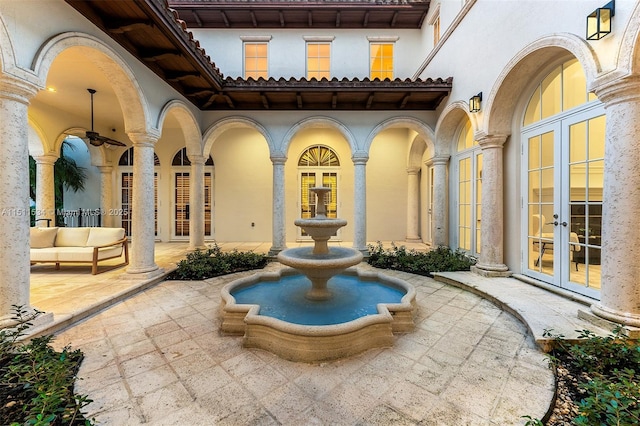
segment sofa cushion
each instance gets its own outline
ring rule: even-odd
[[[58,260],[58,249],[54,247],[50,247],[48,248],[37,248],[39,249],[32,248],[30,251],[30,262],[52,262]]]
[[[40,249],[42,248],[53,247],[55,241],[58,228],[57,227],[43,228],[32,227],[30,230],[30,248],[36,248]]]
[[[90,247],[101,246],[109,244],[114,243],[124,238],[125,230],[122,228],[110,228],[94,227],[90,228],[89,235],[85,246]]]
[[[57,260],[64,262],[91,262],[93,259],[93,253],[94,249],[91,247],[61,247],[56,249],[57,251]],[[98,249],[98,260],[100,260],[120,256],[122,253],[122,246],[118,247]]]
[[[58,231],[55,243],[55,247],[84,247],[86,243],[89,233],[89,228],[71,228],[61,227]]]

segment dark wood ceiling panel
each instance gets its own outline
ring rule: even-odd
[[[429,8],[430,0],[348,0],[336,1],[270,0],[256,1],[252,0],[218,1],[178,0],[168,0],[170,7],[176,10],[189,27],[198,28],[350,28],[407,28],[420,29]],[[229,20],[220,17],[224,14]],[[218,15],[210,12],[216,10]]]

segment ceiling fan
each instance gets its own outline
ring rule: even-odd
[[[97,132],[94,131],[94,102],[93,97],[96,92],[95,89],[88,88],[87,90],[90,94],[91,100],[91,130],[86,132],[86,137],[91,145],[96,146],[101,146],[104,144],[126,147],[126,144],[116,140],[101,135]]]

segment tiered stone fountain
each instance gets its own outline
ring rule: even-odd
[[[338,230],[347,224],[347,220],[336,218],[326,218],[325,194],[331,191],[328,187],[315,187],[309,189],[317,195],[317,208],[315,217],[308,219],[297,219],[294,223],[310,235],[314,242],[313,248],[303,247],[287,249],[279,253],[277,257],[280,263],[294,268],[300,271],[310,279],[312,286],[306,296],[310,300],[329,300],[332,295],[327,286],[328,280],[348,268],[361,262],[363,258],[362,253],[352,248],[328,247],[328,241]]]
[[[244,335],[243,345],[267,350],[291,361],[317,362],[350,356],[368,349],[393,346],[393,332],[408,332],[414,328],[413,317],[415,313],[415,289],[403,280],[351,267],[363,261],[363,254],[353,248],[328,247],[328,241],[339,229],[347,224],[346,220],[326,217],[325,194],[331,189],[323,187],[311,188],[318,198],[316,217],[309,219],[299,219],[294,222],[314,239],[314,246],[286,249],[277,255],[279,262],[290,267],[271,273],[263,272],[231,282],[222,289],[222,322],[221,329],[222,333]]]

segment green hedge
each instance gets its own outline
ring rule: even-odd
[[[177,265],[177,269],[167,276],[167,279],[174,280],[200,280],[236,272],[264,268],[268,261],[267,255],[250,252],[240,252],[235,250],[231,252],[222,252],[216,243],[213,246],[205,250],[197,250],[187,254],[185,259],[181,260]]]
[[[412,273],[420,275],[432,276],[432,272],[455,271],[463,271],[470,270],[470,267],[476,263],[475,259],[460,251],[453,251],[449,247],[443,246],[438,247],[433,250],[425,252],[419,252],[415,250],[408,250],[403,246],[399,247],[392,243],[392,249],[384,249],[382,243],[378,242],[376,246],[372,245],[368,246],[370,254],[368,261],[369,264],[378,268],[398,270]]]

